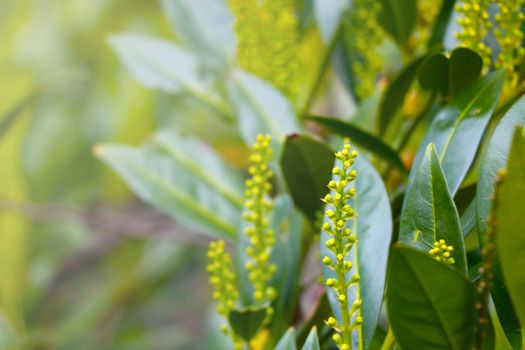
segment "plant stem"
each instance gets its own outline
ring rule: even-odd
[[[380,350],[390,350],[395,341],[395,338],[392,331],[391,327],[389,327],[387,334],[384,340]]]
[[[352,337],[350,321],[350,314],[348,308],[348,300],[344,303],[340,302],[342,323],[343,328],[341,333],[342,333],[343,344],[349,344],[351,347],[352,341]],[[337,274],[339,289],[343,291],[347,297],[347,283],[345,274],[342,271],[338,271]]]

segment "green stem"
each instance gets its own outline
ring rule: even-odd
[[[390,350],[392,347],[395,341],[395,337],[394,337],[392,329],[389,327],[388,331],[380,350]]]
[[[341,313],[342,323],[342,338],[343,344],[349,344],[351,347],[352,341],[352,337],[350,321],[350,313],[348,309],[348,299],[348,297],[344,303],[340,302]],[[339,290],[344,291],[344,294],[347,298],[347,283],[345,274],[341,271],[337,271],[337,276],[338,280]]]

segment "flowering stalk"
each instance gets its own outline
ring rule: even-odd
[[[250,246],[246,247],[246,252],[250,259],[246,262],[245,266],[248,272],[248,276],[254,287],[254,298],[257,303],[265,303],[273,300],[276,296],[275,288],[267,286],[268,282],[272,277],[276,271],[276,266],[270,262],[271,253],[275,244],[275,238],[273,230],[268,227],[268,217],[273,205],[269,195],[272,188],[270,181],[273,175],[268,165],[272,158],[272,151],[270,147],[271,137],[268,135],[258,135],[252,149],[253,152],[250,157],[251,166],[249,168],[249,173],[252,177],[246,181],[245,202],[245,211],[242,218],[252,224],[245,229],[245,232],[250,241]],[[273,311],[269,308],[269,314]]]
[[[344,350],[351,349],[352,339],[352,331],[357,329],[361,338],[362,334],[361,327],[362,322],[361,307],[362,302],[357,288],[356,298],[349,311],[348,304],[348,288],[359,281],[360,277],[357,272],[350,278],[346,278],[352,267],[352,262],[348,260],[350,251],[357,241],[356,235],[346,226],[348,221],[353,219],[356,215],[354,209],[347,202],[356,195],[355,188],[347,188],[357,175],[356,171],[350,169],[357,155],[357,151],[350,151],[350,144],[345,144],[343,150],[336,153],[336,157],[341,163],[342,167],[334,167],[333,174],[339,177],[339,181],[330,181],[328,186],[332,193],[325,195],[324,201],[327,205],[326,215],[330,221],[323,224],[322,229],[331,237],[325,243],[327,248],[333,253],[333,257],[324,255],[322,262],[329,268],[335,271],[336,278],[327,278],[325,284],[334,291],[338,298],[341,311],[341,324],[332,316],[325,322],[337,332],[333,338],[339,349]]]
[[[478,53],[482,58],[484,67],[487,68],[491,66],[491,57],[492,51],[490,47],[483,42],[484,39],[489,32],[492,26],[489,16],[488,10],[491,0],[462,0],[462,3],[456,6],[456,10],[463,15],[457,21],[462,28],[461,32],[454,34],[459,41],[461,46],[468,48]]]
[[[522,27],[525,16],[520,10],[525,0],[497,0],[499,11],[495,16],[496,21],[499,27],[494,32],[501,49],[496,62],[496,67],[505,69],[508,75],[507,80],[507,87],[511,88],[516,86],[518,79],[518,75],[514,69],[521,61],[525,55],[525,49],[521,47],[523,36]]]

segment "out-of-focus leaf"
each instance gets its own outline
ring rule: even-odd
[[[0,348],[3,349],[9,349],[14,348],[16,336],[14,331],[9,323],[7,319],[6,320],[0,312]]]
[[[102,145],[97,147],[96,154],[118,173],[136,193],[139,197],[187,225],[215,237],[231,239],[235,237],[240,222],[242,202],[242,183],[236,172],[226,166],[220,158],[205,144],[183,138],[179,134],[162,132],[150,144],[137,148],[115,145]]]
[[[509,157],[507,168],[507,175],[503,183],[497,211],[497,217],[498,225],[496,228],[500,262],[505,282],[514,307],[522,326],[525,326],[525,301],[523,298],[525,294],[525,271],[523,267],[525,263],[525,236],[524,232],[525,222],[522,203],[525,196],[525,137],[523,133],[523,129],[520,128],[515,131]]]
[[[432,34],[430,39],[428,43],[428,48],[442,47],[447,29],[454,9],[454,5],[457,0],[443,0],[440,12],[436,20]]]
[[[461,230],[462,232],[464,237],[468,236],[475,228],[476,226],[476,198],[474,198],[460,218]]]
[[[358,174],[355,183],[357,194],[349,203],[356,211],[358,215],[353,221],[348,223],[350,229],[357,234],[358,243],[357,248],[350,253],[354,267],[347,275],[348,280],[358,270],[361,277],[359,285],[362,302],[363,330],[363,340],[366,349],[371,341],[376,328],[383,298],[388,254],[392,232],[392,215],[388,196],[381,177],[367,160],[359,155],[354,164],[354,168]],[[335,294],[331,289],[327,289],[329,300],[335,315],[340,321],[340,314],[339,303]],[[333,256],[332,252],[326,248],[325,242],[329,237],[324,231],[321,236],[321,256]],[[356,288],[348,288],[348,304],[350,308],[355,298]],[[323,266],[323,273],[325,278],[333,278],[335,275],[333,270]]]
[[[324,197],[328,191],[327,184],[332,176],[331,172],[335,158],[334,154],[328,146],[307,136],[295,134],[287,137],[283,150],[280,163],[283,175],[295,204],[310,220],[315,221],[316,215],[322,207],[322,203],[320,199]]]
[[[317,328],[314,326],[311,330],[302,348],[302,350],[320,350],[320,346],[318,337],[317,332]]]
[[[191,48],[200,55],[202,59],[215,66],[219,60],[223,69],[229,65],[233,58],[235,49],[235,35],[233,31],[233,18],[227,7],[225,2],[220,0],[162,0],[161,3],[179,40],[186,46]]]
[[[404,98],[416,77],[421,64],[424,60],[424,56],[416,59],[406,66],[394,79],[384,94],[380,106],[379,117],[380,135],[383,135],[386,131],[390,122],[403,105],[405,98]]]
[[[25,98],[20,102],[1,116],[0,117],[0,141],[10,128],[16,121],[20,117],[27,107],[31,106],[40,96],[40,92],[36,91]]]
[[[422,88],[440,91],[444,95],[448,95],[449,89],[449,60],[444,53],[437,53],[432,55],[431,55],[422,62],[421,67],[418,73],[418,80]]]
[[[436,261],[427,254],[408,247],[399,246],[393,249],[390,265],[389,279],[387,293],[387,309],[391,326],[397,342],[405,350],[438,349],[467,350],[472,342],[476,314],[475,310],[476,298],[476,291],[469,281],[455,270],[450,268],[443,263]]]
[[[267,313],[266,308],[249,308],[234,310],[229,313],[228,318],[230,324],[232,328],[235,333],[246,341],[250,341],[255,336],[262,326]]]
[[[379,17],[379,21],[381,25],[385,30],[402,48],[406,47],[413,31],[415,27],[417,14],[416,0],[381,0],[381,11]]]
[[[416,155],[407,185],[408,194],[412,185],[418,168],[424,157],[428,144],[434,143],[451,195],[455,195],[475,156],[479,143],[494,109],[500,93],[504,78],[504,72],[498,71],[485,77],[470,85],[468,89],[455,96],[450,103],[441,109],[432,122],[427,133],[420,146]]]
[[[322,38],[325,44],[329,44],[333,38],[341,21],[341,17],[348,6],[348,0],[313,0],[315,17]]]
[[[250,144],[254,143],[257,134],[262,133],[271,134],[279,143],[284,141],[285,135],[300,131],[293,108],[289,101],[276,89],[266,82],[248,73],[237,70],[231,79],[228,83],[228,90],[231,102],[235,109],[241,134],[246,143]]]
[[[402,213],[400,227],[399,240],[425,251],[430,248],[418,239],[419,234],[427,244],[432,244],[436,241],[443,239],[455,248],[452,257],[456,260],[455,267],[466,275],[467,271],[467,264],[465,251],[458,213],[448,189],[444,174],[440,166],[438,157],[434,147],[431,143],[426,150],[425,155],[418,168],[411,188],[406,197],[406,205]]]
[[[274,349],[275,350],[296,350],[295,335],[295,330],[291,327],[283,336],[279,341]]]
[[[351,141],[358,145],[362,148],[367,150],[390,163],[394,167],[403,172],[407,171],[398,155],[389,145],[385,144],[382,140],[352,124],[348,123],[332,118],[317,116],[310,116],[308,119],[316,122],[328,128],[332,132],[344,137],[349,137]]]

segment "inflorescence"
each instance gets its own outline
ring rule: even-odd
[[[322,229],[331,237],[325,241],[326,247],[332,252],[334,256],[324,256],[322,262],[336,273],[336,278],[327,278],[325,284],[334,291],[337,296],[342,312],[342,318],[340,323],[332,316],[325,322],[336,331],[333,338],[340,350],[347,350],[351,348],[352,331],[360,328],[362,323],[361,308],[362,302],[358,293],[349,311],[347,289],[360,281],[360,275],[355,272],[351,278],[347,278],[347,274],[351,271],[353,265],[349,258],[349,253],[357,241],[357,236],[347,227],[347,222],[355,217],[356,213],[348,203],[356,194],[355,188],[349,188],[350,183],[356,178],[358,172],[350,169],[357,155],[357,151],[351,151],[350,144],[345,144],[343,150],[335,154],[342,167],[335,166],[332,173],[339,179],[330,181],[328,185],[331,193],[326,195],[323,200],[327,205],[326,216],[329,220],[323,224]]]
[[[438,241],[434,242],[433,247],[429,250],[429,254],[436,260],[444,263],[450,266],[454,265],[455,261],[452,256],[454,249],[452,245],[447,245],[445,240],[441,239]]]
[[[254,298],[256,302],[265,302],[272,301],[276,296],[276,292],[274,288],[267,285],[269,281],[276,271],[276,266],[270,262],[270,258],[273,247],[275,244],[275,238],[273,230],[268,227],[268,216],[273,207],[273,203],[270,199],[270,192],[272,188],[270,181],[274,173],[269,168],[269,163],[272,158],[272,149],[270,148],[271,136],[258,135],[252,149],[253,152],[250,157],[251,166],[249,168],[250,179],[246,180],[245,203],[245,211],[243,215],[244,220],[252,224],[245,229],[246,236],[250,239],[250,246],[246,247],[246,252],[250,259],[246,262],[245,266],[248,272],[248,276],[254,287]]]

